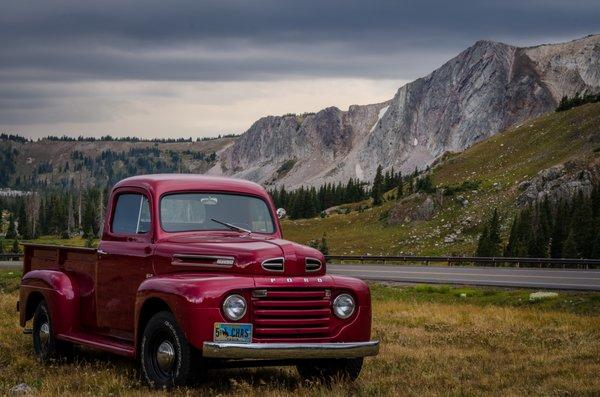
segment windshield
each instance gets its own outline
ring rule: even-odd
[[[180,194],[170,194],[163,197],[160,204],[160,219],[163,230],[170,232],[217,230],[231,230],[232,228],[222,224],[225,223],[254,232],[270,234],[274,232],[274,223],[267,205],[263,200],[255,197],[231,194],[195,193],[182,193]]]

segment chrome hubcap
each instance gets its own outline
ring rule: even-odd
[[[44,322],[40,327],[39,336],[40,340],[40,344],[44,347],[47,346],[50,336],[50,327],[48,322]]]
[[[156,357],[158,365],[163,372],[168,372],[171,368],[174,361],[175,355],[175,350],[173,344],[169,341],[163,341],[159,346],[157,350]]]

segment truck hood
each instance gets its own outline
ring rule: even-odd
[[[168,260],[170,266],[178,271],[215,271],[240,273],[258,275],[293,275],[297,276],[307,274],[316,275],[325,274],[325,260],[321,252],[315,249],[282,239],[259,235],[245,235],[234,233],[236,234],[210,235],[182,235],[169,237],[158,242],[156,254],[164,260]],[[234,258],[235,264],[229,268],[222,266],[218,267],[203,265],[199,258],[206,258],[217,257]],[[322,265],[320,270],[306,272],[306,262],[307,258],[320,261]],[[283,259],[283,271],[277,269],[277,259]],[[265,261],[275,260],[275,266],[270,268],[268,264],[262,265]],[[165,266],[161,266],[161,273],[165,271],[170,272]],[[195,265],[189,262],[196,261]]]

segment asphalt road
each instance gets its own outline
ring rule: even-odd
[[[432,283],[510,287],[573,290],[591,290],[600,291],[600,270],[533,269],[529,268],[460,267],[386,265],[328,264],[328,273],[346,275],[372,281],[387,281],[405,283]],[[21,262],[14,261],[0,261],[0,268],[21,268]]]
[[[21,268],[22,266],[22,262],[20,261],[0,261],[0,268]]]
[[[422,266],[382,265],[345,265],[328,264],[328,273],[351,276],[373,281],[390,281],[406,283],[433,283],[509,287],[573,290],[593,290],[600,291],[600,270],[533,269],[529,268],[460,267]]]

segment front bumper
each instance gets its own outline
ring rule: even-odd
[[[379,340],[373,340],[365,342],[327,343],[251,343],[247,344],[218,342],[204,342],[202,352],[203,356],[208,358],[231,359],[252,359],[263,360],[296,359],[320,359],[353,358],[378,355],[379,349]]]

